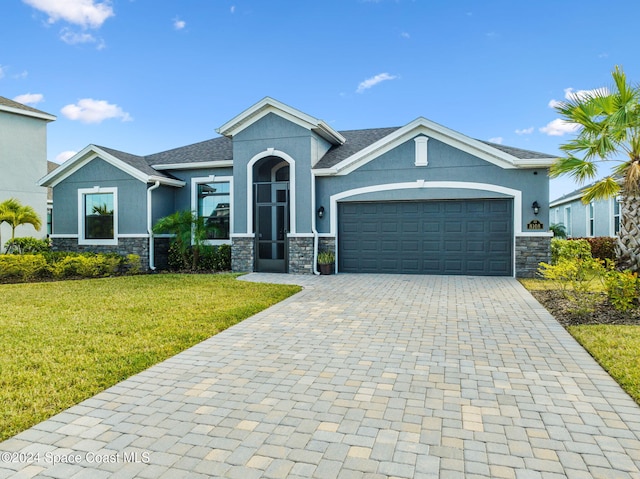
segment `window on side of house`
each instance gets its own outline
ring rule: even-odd
[[[618,235],[620,231],[620,204],[621,198],[616,196],[613,200],[613,231],[614,235]]]
[[[204,220],[206,225],[211,228],[206,239],[213,240],[229,240],[230,236],[230,212],[231,196],[230,181],[215,181],[217,182],[197,183],[197,214]]]
[[[82,189],[78,190],[79,200],[79,244],[110,245],[117,244],[117,188],[93,188],[91,189]]]
[[[588,213],[588,236],[592,237],[595,236],[595,206],[593,201],[591,202],[590,202],[587,209]]]
[[[568,206],[564,208],[564,224],[566,229],[566,233],[568,237],[572,237],[572,227],[571,212],[571,208],[572,207]]]

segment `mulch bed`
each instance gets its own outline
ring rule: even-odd
[[[564,327],[575,325],[593,324],[630,325],[640,325],[640,307],[637,305],[629,311],[623,312],[617,311],[608,301],[604,295],[593,293],[594,295],[599,297],[593,312],[579,315],[570,310],[575,309],[575,305],[564,297],[560,291],[554,290],[545,290],[541,291],[529,291]]]

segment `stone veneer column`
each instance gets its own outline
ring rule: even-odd
[[[538,267],[540,262],[544,262],[549,263],[551,259],[551,236],[516,236],[515,255],[515,275],[519,278],[532,278],[537,276]]]
[[[313,249],[314,237],[289,237],[289,252],[289,273],[300,274],[313,274]]]
[[[235,272],[253,272],[254,268],[254,237],[232,237],[231,255],[232,271]]]

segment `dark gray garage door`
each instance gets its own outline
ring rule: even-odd
[[[339,203],[338,267],[340,272],[369,273],[398,273],[417,274],[512,275],[513,222],[512,199],[482,199],[478,200],[458,200],[410,202],[383,202]]]

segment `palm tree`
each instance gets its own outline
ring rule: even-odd
[[[621,196],[621,223],[616,248],[619,265],[636,272],[640,270],[640,87],[629,84],[622,69],[617,65],[612,73],[614,84],[611,89],[599,89],[587,95],[574,95],[568,101],[560,103],[556,108],[565,122],[578,125],[576,137],[560,147],[567,156],[557,160],[550,170],[550,176],[570,175],[581,184],[596,178],[600,163],[613,163],[612,173],[586,189],[582,200],[586,205],[593,200]]]
[[[11,239],[15,240],[15,231],[18,226],[26,224],[31,224],[38,232],[41,227],[41,221],[39,216],[31,206],[23,205],[17,200],[15,198],[11,198],[0,203],[0,225],[4,222],[8,223],[12,229],[12,234]]]

